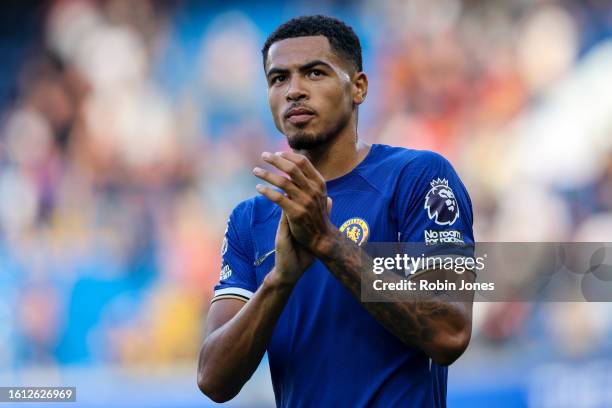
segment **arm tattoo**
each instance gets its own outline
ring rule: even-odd
[[[453,302],[445,292],[434,292],[414,291],[409,294],[415,297],[407,302],[405,293],[400,301],[394,294],[387,291],[383,293],[373,291],[372,284],[374,277],[371,272],[373,263],[372,259],[367,253],[337,231],[330,249],[325,255],[320,258],[330,271],[361,303],[370,314],[389,331],[406,344],[426,352],[431,351],[437,338],[445,333],[459,331],[465,328],[466,323],[471,326],[471,313],[465,309],[471,310],[471,302],[467,305],[460,302]],[[375,297],[379,298],[381,302],[361,302],[362,290],[370,290]],[[398,275],[393,275],[398,281],[402,278]]]

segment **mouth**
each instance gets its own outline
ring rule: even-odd
[[[293,108],[288,111],[285,115],[286,120],[290,123],[294,125],[301,125],[306,123],[312,119],[315,115],[314,111],[301,107]]]

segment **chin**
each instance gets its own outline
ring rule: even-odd
[[[319,147],[327,143],[330,139],[330,135],[325,135],[309,133],[304,131],[299,131],[287,136],[287,140],[290,147],[295,150],[307,150]]]
[[[301,135],[299,136],[292,136],[287,138],[288,143],[291,148],[295,150],[306,150],[315,148],[325,144],[326,140],[325,138],[314,136],[310,136],[312,135],[306,136]]]

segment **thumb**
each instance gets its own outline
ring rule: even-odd
[[[290,229],[289,227],[287,218],[284,212],[282,210],[278,226],[277,233],[277,238],[280,237],[284,239],[290,236]]]
[[[327,213],[328,215],[332,213],[331,212],[333,206],[333,202],[331,198],[329,197],[327,197]]]
[[[288,228],[288,223],[286,215],[284,211],[285,210],[282,210],[279,224],[279,228]]]

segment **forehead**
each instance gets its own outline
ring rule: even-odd
[[[286,39],[275,42],[268,51],[266,70],[272,67],[282,67],[289,68],[292,66],[299,66],[314,60],[320,60],[335,65],[339,64],[339,59],[333,52],[328,40],[325,36],[308,36],[306,37],[299,37]]]

